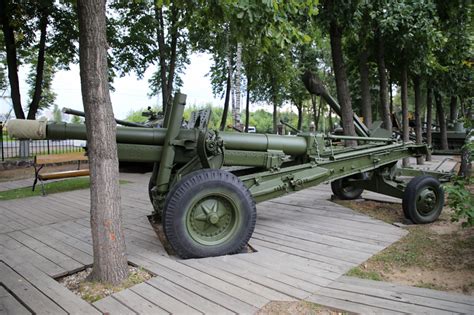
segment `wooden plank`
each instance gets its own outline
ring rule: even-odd
[[[214,288],[176,272],[174,270],[167,268],[152,261],[155,263],[145,265],[139,264],[153,273],[169,280],[180,286],[198,294],[205,298],[214,302],[234,312],[241,313],[254,313],[259,309],[257,308],[219,291]]]
[[[194,309],[171,296],[166,294],[152,286],[146,283],[142,283],[129,288],[134,292],[144,298],[148,300],[168,312],[172,314],[190,314],[188,315],[197,314],[203,314],[195,309]]]
[[[268,277],[267,275],[259,273],[249,269],[243,269],[242,267],[231,264],[226,260],[216,259],[206,259],[205,263],[212,266],[241,277],[257,283],[270,288],[281,293],[296,299],[302,299],[308,296],[310,292],[299,288],[281,281],[272,277]]]
[[[83,268],[84,265],[77,261],[52,248],[41,242],[26,234],[21,231],[17,231],[9,234],[9,236],[14,238],[18,241],[52,262],[53,262],[64,269],[69,272],[73,272]]]
[[[247,291],[264,297],[269,300],[293,301],[296,300],[289,296],[272,289],[236,275],[221,269],[215,268],[207,264],[205,259],[194,259],[190,260],[184,260],[180,262],[190,266],[217,277],[227,282],[232,283]]]
[[[65,162],[76,161],[87,161],[88,157],[86,156],[86,152],[72,152],[70,153],[55,154],[41,155],[36,155],[35,158],[35,163],[40,165],[43,164],[48,164]]]
[[[363,295],[382,298],[386,300],[392,300],[401,304],[400,309],[404,309],[404,304],[411,304],[428,307],[433,309],[433,312],[439,310],[451,312],[468,313],[474,312],[474,306],[428,297],[422,297],[415,295],[395,292],[385,289],[360,286],[352,284],[338,282],[336,281],[329,286],[330,288],[339,290],[352,292]]]
[[[93,253],[93,249],[92,245],[79,239],[62,232],[56,229],[55,225],[49,225],[51,226],[47,226],[39,227],[43,230],[50,235],[55,238],[59,239],[66,244],[67,244],[87,254],[92,257]]]
[[[233,284],[222,280],[214,276],[197,269],[167,258],[162,259],[162,256],[158,257],[155,255],[154,260],[159,263],[159,264],[179,273],[215,289],[220,292],[224,293],[246,303],[258,308],[262,307],[270,301],[258,294],[254,294]]]
[[[133,315],[137,314],[137,313],[133,311],[111,296],[109,296],[93,303],[92,305],[105,314],[112,314],[129,315]]]
[[[66,270],[53,262],[47,259],[31,249],[25,246],[13,239],[9,240],[10,247],[15,242],[20,245],[13,249],[4,249],[2,253],[2,260],[6,261],[9,265],[13,267],[18,265],[22,265],[25,261],[34,264],[35,266],[49,275],[55,277],[63,275],[67,273]]]
[[[339,263],[341,260],[349,263],[357,264],[366,260],[372,256],[372,254],[358,252],[351,250],[343,249],[330,245],[322,244],[295,238],[276,233],[273,233],[265,231],[256,230],[252,236],[252,240],[257,239],[263,241],[287,246],[320,255],[325,260],[330,263]]]
[[[375,288],[383,289],[401,293],[433,298],[448,301],[469,305],[474,307],[474,297],[461,294],[440,291],[423,288],[419,288],[410,286],[400,285],[392,283],[361,279],[353,277],[342,276],[344,277],[339,278],[338,282],[357,285],[362,287]]]
[[[269,252],[264,254],[262,253],[238,255],[235,259],[252,262],[254,264],[280,272],[286,273],[291,276],[317,284],[322,285],[328,281],[333,281],[339,277],[341,273],[336,273],[308,265],[304,265],[294,261],[279,260],[280,255],[273,255]],[[278,261],[278,264],[274,263]]]
[[[147,300],[140,296],[134,292],[128,289],[127,289],[114,294],[113,293],[113,297],[126,306],[139,314],[167,314],[169,313]]]
[[[384,314],[390,315],[391,314],[405,314],[405,313],[372,306],[346,300],[340,299],[336,296],[332,297],[315,294],[304,300],[314,303],[338,309],[357,313],[370,315],[371,314],[375,315]]]
[[[404,303],[400,303],[399,301],[388,300],[383,298],[357,293],[335,289],[327,288],[323,288],[316,293],[319,295],[330,297],[337,297],[337,298],[357,303],[375,307],[380,307],[391,310],[396,311],[401,311],[405,313],[410,313],[417,314],[421,313],[430,314],[452,314],[452,312],[440,310],[424,306],[417,305]]]
[[[37,314],[65,314],[67,313],[50,299],[33,286],[25,279],[4,263],[0,261],[0,282],[18,298],[22,303],[26,305]]]
[[[234,314],[231,311],[209,300],[204,298],[197,294],[166,279],[160,276],[156,276],[146,282],[148,284],[156,289],[161,291],[168,295],[173,297],[195,309],[205,314]]]
[[[25,264],[14,268],[24,278],[44,294],[54,300],[59,306],[70,314],[99,314],[99,312],[88,303],[79,297],[55,280],[33,266],[29,264]]]
[[[39,229],[35,229],[34,231],[30,230],[24,230],[23,232],[49,246],[55,250],[73,259],[83,265],[87,265],[92,264],[93,260],[93,256],[89,254],[77,249],[74,247],[70,246],[63,242],[63,239],[54,238],[49,234]]]
[[[24,306],[13,296],[7,291],[6,291],[4,287],[0,285],[0,314],[8,315],[11,314],[19,315],[34,314]]]
[[[43,173],[37,176],[41,179],[44,180],[60,179],[74,177],[88,176],[90,173],[88,169],[83,169],[79,170],[75,170],[58,172],[47,173]]]
[[[258,248],[259,246],[269,248],[289,254],[318,261],[325,261],[327,258],[317,254],[303,250],[291,247],[291,246],[282,245],[272,242],[262,241],[258,239],[253,239],[252,237],[251,241],[253,245],[254,243]],[[348,270],[358,263],[353,263],[342,261],[333,260],[334,264],[339,266],[343,270]]]
[[[275,233],[279,233],[283,235],[290,236],[300,239],[313,241],[346,249],[350,249],[360,251],[358,252],[370,253],[372,254],[381,250],[384,248],[383,246],[363,243],[359,241],[349,240],[338,237],[327,235],[322,235],[317,232],[319,231],[303,231],[295,228],[291,225],[288,224],[284,225],[278,224],[274,222],[270,224],[262,224],[257,221],[256,229],[259,231],[266,231]]]

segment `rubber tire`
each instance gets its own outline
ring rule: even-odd
[[[254,231],[256,220],[256,209],[255,202],[248,189],[238,177],[226,171],[213,169],[205,169],[188,174],[172,187],[166,198],[163,216],[163,226],[164,232],[170,244],[178,256],[185,259],[190,258],[199,258],[232,254],[239,253],[246,246]],[[233,198],[232,201],[239,205],[240,213],[240,225],[230,238],[222,244],[214,245],[204,245],[199,243],[191,237],[187,229],[186,224],[187,213],[190,209],[192,199],[199,193],[205,190],[212,191],[213,188],[226,190],[230,193],[226,197]]]
[[[408,184],[404,192],[402,202],[402,206],[405,217],[416,224],[425,224],[434,222],[441,214],[444,204],[444,192],[438,180],[432,176],[426,175],[422,175],[413,178]],[[428,187],[432,187],[435,191],[438,197],[437,203],[434,209],[427,215],[422,214],[417,211],[416,202],[415,203],[418,192]]]
[[[361,195],[364,190],[363,188],[354,188],[350,191],[346,191],[344,185],[344,181],[350,178],[362,179],[366,179],[368,174],[364,173],[360,173],[336,180],[331,182],[331,187],[333,194],[337,197],[342,200],[351,200],[358,199]]]

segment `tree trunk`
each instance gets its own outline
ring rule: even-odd
[[[390,131],[392,130],[392,126],[391,115],[389,107],[388,98],[388,83],[386,70],[385,61],[384,43],[381,37],[380,31],[378,28],[376,31],[376,50],[378,71],[379,83],[379,90],[380,106],[379,111],[381,119],[383,122],[384,127]]]
[[[161,79],[162,101],[163,113],[166,115],[167,106],[169,97],[169,94],[167,89],[167,85],[166,68],[167,70],[166,61],[166,48],[165,43],[164,24],[163,11],[162,7],[155,4],[155,17],[158,23],[157,32],[157,38],[159,54],[160,75]]]
[[[416,140],[416,144],[422,144],[422,129],[421,114],[420,116],[421,110],[421,94],[420,77],[416,74],[413,79],[414,86],[415,102],[415,128]],[[423,157],[417,157],[417,164],[419,165],[423,164]]]
[[[278,115],[277,108],[278,106],[275,98],[273,98],[273,132],[274,134],[278,134]]]
[[[169,70],[167,74],[168,78],[167,79],[167,104],[171,104],[172,100],[171,100],[173,92],[173,86],[175,73],[177,53],[177,45],[178,33],[176,24],[178,19],[177,14],[177,9],[172,5],[171,10],[171,24],[170,29],[171,39],[170,48],[171,54],[169,62]]]
[[[247,91],[246,100],[246,117],[245,126],[245,130],[248,134],[249,127],[250,113],[249,109],[250,99],[250,84],[251,80],[249,76],[247,79]]]
[[[298,113],[298,117],[297,128],[300,132],[302,130],[303,118],[303,106],[302,104],[296,105],[298,104],[295,104],[297,108]]]
[[[431,148],[432,145],[432,90],[430,86],[429,87],[430,83],[428,81],[427,86],[428,84],[427,91],[427,97],[426,104],[427,108],[426,127],[426,140],[429,147]],[[431,149],[428,152],[426,156],[426,161],[431,161]]]
[[[458,114],[457,101],[457,97],[453,95],[452,95],[450,99],[450,120],[453,124],[457,119]]]
[[[242,44],[239,42],[237,45],[236,56],[236,60],[235,81],[234,85],[235,97],[235,105],[233,108],[233,122],[234,128],[241,129],[241,120],[240,116],[241,106],[241,80],[242,58]]]
[[[406,62],[403,62],[402,66],[401,83],[401,92],[402,114],[402,122],[403,138],[404,143],[409,141],[409,132],[408,109],[408,71]],[[406,167],[410,165],[409,158],[403,158],[403,167]]]
[[[335,75],[338,100],[341,107],[341,119],[344,135],[355,136],[355,131],[352,106],[349,92],[346,72],[343,58],[342,45],[342,28],[338,26],[336,21],[332,20],[330,24],[330,40],[333,64]],[[345,146],[356,146],[358,141],[349,140],[345,140]]]
[[[79,25],[79,43],[81,87],[83,101],[87,124],[87,131],[89,162],[91,173],[91,225],[94,259],[91,279],[113,284],[118,284],[128,276],[128,269],[124,236],[122,222],[116,137],[116,126],[109,91],[107,63],[107,52],[105,0],[77,1]]]
[[[18,72],[18,68],[16,47],[15,36],[14,31],[10,23],[11,23],[10,18],[12,15],[8,7],[7,0],[0,0],[0,19],[2,23],[2,30],[3,30],[7,61],[8,75],[10,86],[10,90],[14,112],[17,119],[25,119],[25,114],[24,114],[21,102],[21,97],[19,85]]]
[[[361,100],[361,112],[365,125],[370,128],[372,125],[372,111],[371,107],[370,86],[369,77],[368,56],[368,52],[367,48],[364,48],[361,53],[359,57],[359,68],[360,78]]]
[[[44,66],[45,62],[46,31],[48,22],[49,8],[43,8],[41,14],[40,23],[39,21],[40,39],[38,49],[38,53],[36,73],[34,92],[29,108],[27,119],[34,120],[36,116],[39,106],[43,89]]]
[[[447,129],[446,119],[443,106],[442,103],[442,99],[440,94],[439,91],[435,90],[434,95],[435,95],[435,99],[437,115],[440,132],[441,149],[444,150],[448,150]]]
[[[332,109],[330,106],[328,114],[328,123],[329,125],[328,132],[332,132],[332,131],[334,127],[332,117]]]
[[[230,101],[231,87],[231,80],[230,73],[228,73],[226,84],[226,91],[224,104],[223,115],[222,113],[220,128],[218,128],[222,131],[225,130],[228,113],[229,105]]]

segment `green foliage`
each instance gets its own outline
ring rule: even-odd
[[[81,124],[85,121],[84,120],[82,117],[74,115],[72,115],[70,122],[74,124]]]
[[[472,181],[470,178],[465,179],[463,178],[457,177],[449,184],[444,187],[448,195],[448,204],[454,211],[452,217],[452,221],[463,221],[462,224],[463,227],[470,227],[474,226],[474,196],[473,192],[469,189]]]
[[[61,122],[62,122],[62,113],[58,106],[58,105],[55,104],[52,112],[53,114],[53,121],[58,123]]]
[[[148,118],[142,115],[142,113],[146,111],[146,108],[140,108],[142,109],[134,110],[130,110],[127,115],[125,119],[127,121],[138,123],[142,123],[146,122]]]
[[[355,277],[363,279],[367,279],[377,281],[383,281],[383,277],[381,276],[379,272],[365,270],[360,267],[355,267],[349,270],[346,274],[348,276]]]

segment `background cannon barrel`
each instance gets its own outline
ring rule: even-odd
[[[149,127],[149,126],[142,124],[126,121],[118,119],[115,119],[116,123],[120,125],[132,127],[150,128]],[[69,108],[64,108],[66,107],[62,108],[62,112],[64,113],[82,117],[86,118],[85,117],[85,113],[82,111],[77,110]]]

